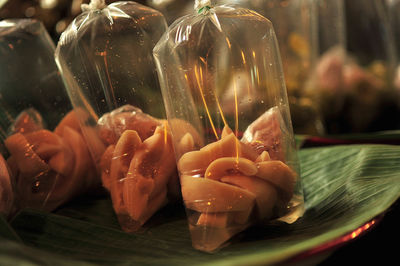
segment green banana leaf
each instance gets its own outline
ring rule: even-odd
[[[306,214],[295,223],[290,225],[275,222],[268,225],[251,227],[233,239],[230,244],[213,254],[203,253],[192,248],[184,210],[180,204],[169,205],[156,214],[146,225],[142,232],[131,234],[121,231],[111,205],[111,201],[105,196],[79,198],[50,214],[32,210],[23,210],[10,223],[8,231],[13,230],[25,244],[8,238],[6,247],[0,243],[0,261],[5,259],[12,265],[41,265],[45,257],[48,265],[61,265],[65,264],[76,265],[228,265],[272,264],[292,257],[297,254],[333,240],[361,226],[389,208],[400,197],[400,147],[385,145],[349,145],[331,147],[304,149],[299,152],[306,203]],[[0,236],[8,225],[2,222]]]

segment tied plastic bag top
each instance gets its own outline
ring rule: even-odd
[[[74,113],[70,112],[71,106],[63,84],[54,60],[54,45],[41,22],[25,19],[5,20],[0,22],[0,116],[2,147],[2,153],[7,159],[7,163],[10,170],[11,184],[15,185],[15,208],[37,208],[50,211],[98,183],[94,177],[93,172],[94,168]],[[5,169],[2,165],[2,179],[6,178]],[[3,193],[8,190],[4,186]]]
[[[80,118],[83,133],[89,145],[104,187],[110,191],[114,209],[124,231],[137,231],[159,209],[171,199],[179,195],[179,185],[175,161],[172,155],[173,150],[170,132],[164,119],[164,109],[155,66],[152,55],[152,49],[167,27],[165,20],[161,13],[148,7],[129,1],[113,3],[107,6],[103,1],[92,1],[89,5],[83,6],[83,13],[77,16],[62,35],[56,50],[56,60],[68,90],[74,109],[83,114]]]
[[[155,47],[153,52],[156,62],[169,124],[172,132],[174,148],[180,177],[182,194],[187,212],[193,246],[197,249],[209,252],[215,251],[227,242],[232,236],[253,224],[277,219],[290,223],[302,216],[304,210],[299,168],[295,147],[283,74],[275,35],[271,22],[254,11],[227,5],[212,6],[210,2],[200,3],[196,1],[195,13],[178,19],[169,28]]]

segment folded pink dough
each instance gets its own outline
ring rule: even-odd
[[[99,182],[96,177],[95,169],[87,146],[82,135],[77,117],[74,111],[72,111],[66,115],[53,132],[43,129],[41,125],[37,124],[37,119],[33,119],[31,114],[22,113],[19,117],[24,120],[23,123],[17,120],[14,127],[14,134],[10,135],[5,141],[5,145],[9,151],[10,155],[7,161],[11,169],[12,175],[16,182],[17,203],[19,208],[27,207],[38,208],[50,211],[76,196],[96,186]]]
[[[178,168],[180,175],[182,195],[189,215],[189,225],[192,237],[193,246],[198,249],[211,252],[217,249],[234,235],[255,223],[280,217],[286,213],[289,202],[292,199],[297,178],[297,174],[285,162],[285,142],[282,121],[283,121],[277,108],[271,108],[250,125],[244,133],[242,140],[238,139],[229,127],[225,126],[220,139],[203,147],[198,150],[194,147],[191,134],[185,134],[178,143],[178,146],[183,146],[186,151],[180,158],[178,162]]]
[[[114,209],[123,230],[130,232],[139,230],[150,217],[170,200],[176,198],[179,190],[179,185],[170,131],[166,121],[156,119],[144,113],[139,109],[131,106],[124,106],[104,115],[99,119],[98,126],[101,138],[107,146],[100,161],[103,186],[110,191]]]

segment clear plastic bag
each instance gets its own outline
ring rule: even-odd
[[[15,190],[16,208],[37,208],[50,211],[82,192],[87,190],[97,183],[93,176],[93,165],[73,112],[68,112],[72,109],[54,60],[54,45],[42,23],[34,20],[22,19],[20,20],[4,20],[0,22],[0,87],[1,93],[0,104],[1,112],[0,116],[2,145],[2,153],[6,156]]]
[[[84,6],[84,12],[75,18],[60,38],[56,51],[56,60],[67,87],[70,98],[75,110],[81,112],[80,120],[83,133],[88,143],[104,187],[110,191],[114,209],[124,231],[136,231],[159,209],[171,199],[176,197],[176,191],[179,191],[176,170],[176,163],[170,155],[172,151],[171,137],[165,120],[161,120],[165,112],[151,50],[167,27],[165,20],[161,13],[148,7],[129,1],[113,3],[107,6],[103,1],[92,1],[88,6]]]
[[[182,194],[187,212],[193,246],[197,249],[209,252],[217,250],[234,235],[253,224],[277,219],[291,223],[297,220],[303,213],[303,200],[299,168],[294,140],[285,85],[277,42],[271,22],[260,15],[252,11],[227,5],[213,7],[208,3],[202,5],[197,2],[196,13],[180,18],[173,23],[157,44],[153,51],[156,62],[169,124],[172,132],[174,148],[180,177]]]

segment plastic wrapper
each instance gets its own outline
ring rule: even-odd
[[[27,207],[50,211],[79,194],[91,188],[98,182],[93,178],[94,168],[74,113],[70,112],[71,106],[54,60],[54,45],[42,24],[38,20],[4,20],[0,22],[0,88],[1,92],[0,103],[1,112],[0,116],[2,145],[2,152],[6,158],[14,186],[16,209]]]
[[[114,209],[124,231],[137,231],[159,209],[169,201],[177,197],[179,190],[176,163],[172,155],[172,146],[170,132],[166,123],[162,98],[152,54],[152,49],[167,27],[165,20],[160,12],[134,2],[116,2],[106,6],[103,1],[93,1],[87,6],[83,6],[83,11],[68,27],[61,37],[56,50],[56,61],[66,84],[70,98],[75,110],[81,111],[80,123],[104,186],[110,192]]]
[[[292,223],[303,214],[303,199],[298,165],[287,97],[278,47],[271,22],[253,11],[229,6],[213,6],[209,3],[197,3],[196,12],[175,21],[159,41],[153,51],[156,62],[173,143],[180,177],[182,194],[187,212],[193,246],[197,249],[212,252],[224,245],[233,236],[253,224],[277,220]]]

